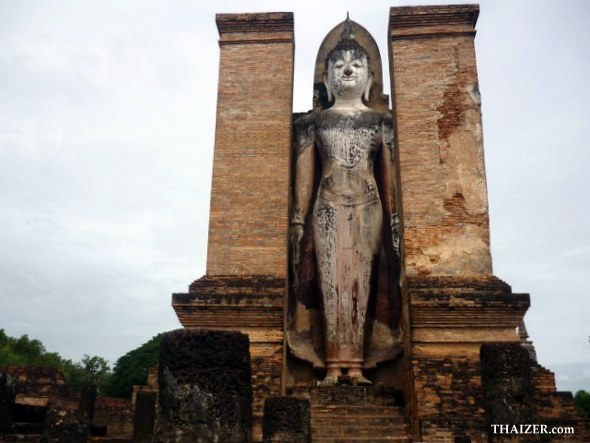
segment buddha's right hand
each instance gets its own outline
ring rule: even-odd
[[[301,256],[301,245],[303,237],[304,230],[304,226],[301,224],[291,224],[289,231],[289,240],[291,251],[291,262],[294,280],[295,287],[299,286],[298,285],[298,279],[297,268],[300,262]]]

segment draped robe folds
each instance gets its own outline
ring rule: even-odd
[[[401,351],[401,333],[400,329],[401,303],[398,283],[399,273],[399,235],[396,231],[393,182],[393,133],[391,115],[366,108],[348,115],[328,110],[310,113],[296,120],[294,124],[294,153],[298,171],[295,178],[305,182],[293,184],[296,191],[293,219],[305,224],[299,262],[293,271],[289,306],[287,339],[292,354],[322,369],[328,363],[341,361],[344,367],[359,363],[366,368],[374,367],[377,363],[395,358]],[[301,186],[311,187],[302,194],[310,200],[305,205],[298,201]]]

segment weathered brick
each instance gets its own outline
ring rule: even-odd
[[[292,13],[268,13],[264,14],[217,14],[217,23],[220,35],[220,62],[213,174],[209,228],[207,275],[236,275],[261,274],[285,277],[287,270],[287,243],[293,80],[294,35]]]
[[[401,194],[403,227],[403,244],[406,275],[492,275],[489,245],[488,205],[483,152],[480,103],[474,45],[475,25],[479,10],[477,5],[391,8],[389,28],[390,44],[390,63],[399,165],[399,178],[398,189]]]

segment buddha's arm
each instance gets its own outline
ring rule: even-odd
[[[314,135],[313,124],[305,117],[296,121],[294,129],[295,172],[294,195],[291,219],[291,225],[304,225],[309,210],[313,188],[315,169]]]
[[[380,160],[381,168],[381,187],[384,211],[386,215],[386,219],[389,223],[390,233],[395,255],[399,258],[400,236],[398,210],[396,203],[397,199],[396,184],[396,170],[394,162],[395,153],[394,142],[393,128],[391,116],[383,120],[382,127],[381,156]]]
[[[300,256],[301,242],[303,237],[304,227],[311,203],[313,189],[315,169],[314,128],[311,116],[305,116],[295,122],[294,131],[295,171],[295,177],[293,201],[290,223],[290,239],[291,247],[292,265],[296,268],[300,260]]]
[[[382,136],[380,153],[381,155],[380,161],[381,169],[380,173],[381,179],[381,187],[384,211],[387,216],[387,220],[391,220],[392,216],[396,213],[395,192],[395,178],[394,155],[393,130],[391,119],[382,122]]]

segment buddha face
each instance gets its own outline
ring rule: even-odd
[[[370,86],[371,76],[368,69],[367,55],[363,52],[355,49],[338,51],[330,58],[324,80],[329,96],[333,95],[336,99],[340,98],[347,99],[360,99]]]

